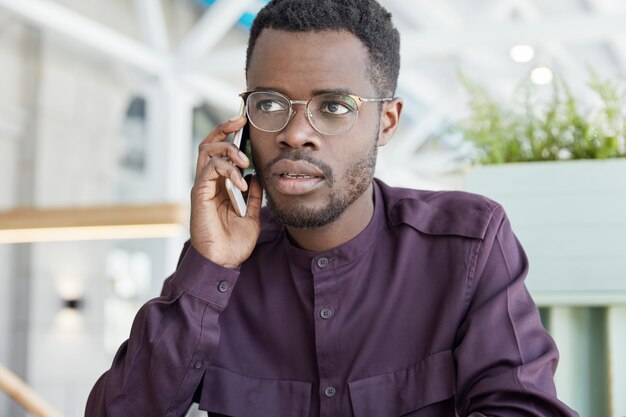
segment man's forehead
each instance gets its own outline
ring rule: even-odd
[[[251,57],[247,75],[249,89],[256,89],[266,87],[291,95],[294,90],[311,94],[319,90],[343,89],[347,92],[363,94],[368,93],[363,89],[372,90],[367,69],[369,58],[366,48],[357,37],[346,31],[291,32],[273,29],[264,29],[258,38]]]

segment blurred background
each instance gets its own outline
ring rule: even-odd
[[[188,205],[198,142],[218,123],[237,114],[239,92],[245,91],[244,60],[249,26],[265,0],[0,0],[0,365],[0,416],[22,416],[27,414],[9,395],[22,379],[63,417],[81,417],[90,388],[109,366],[119,345],[126,339],[136,310],[147,300],[158,295],[163,281],[174,269],[181,248],[188,235]],[[561,350],[561,360],[556,379],[560,398],[586,417],[626,416],[626,167],[625,148],[626,0],[473,0],[380,0],[393,14],[402,36],[402,66],[398,94],[406,103],[396,138],[380,152],[377,176],[393,186],[478,192],[502,202],[530,259],[529,288],[541,310],[542,318]]]

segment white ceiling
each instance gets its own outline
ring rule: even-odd
[[[389,148],[383,152],[380,169],[386,177],[402,175],[406,180],[394,181],[408,185],[442,187],[435,179],[449,171],[455,152],[436,151],[424,146],[432,135],[464,113],[464,96],[459,81],[459,71],[487,87],[494,95],[506,99],[535,66],[544,65],[554,69],[583,99],[589,92],[585,89],[590,67],[605,77],[625,76],[626,72],[626,0],[436,0],[380,0],[392,12],[402,36],[402,66],[398,93],[406,102],[401,129]],[[54,32],[128,64],[165,83],[172,81],[200,95],[202,100],[230,115],[237,110],[237,92],[242,91],[246,33],[237,22],[244,12],[256,12],[264,3],[260,0],[218,0],[210,6],[178,45],[174,45],[165,23],[164,9],[174,3],[191,3],[191,0],[127,0],[137,19],[138,37],[133,37],[52,0],[0,0],[0,8],[45,30]],[[518,44],[529,44],[535,49],[535,57],[531,62],[520,64],[510,58],[509,49]]]

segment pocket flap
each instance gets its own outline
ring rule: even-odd
[[[455,370],[451,349],[430,356],[414,366],[397,372],[379,375],[353,381],[348,384],[353,409],[356,417],[397,417],[431,404],[448,399],[455,394]]]
[[[202,410],[234,417],[247,417],[308,416],[311,397],[312,384],[308,382],[285,380],[260,379],[248,377],[225,369],[214,367],[208,367],[205,373],[199,407]]]

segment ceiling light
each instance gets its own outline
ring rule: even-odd
[[[510,55],[513,60],[517,62],[523,63],[530,62],[534,58],[535,52],[531,46],[527,45],[517,45],[512,47],[510,51]]]
[[[530,78],[532,82],[538,85],[543,85],[551,83],[553,79],[553,73],[550,68],[541,66],[535,68],[531,71]]]

